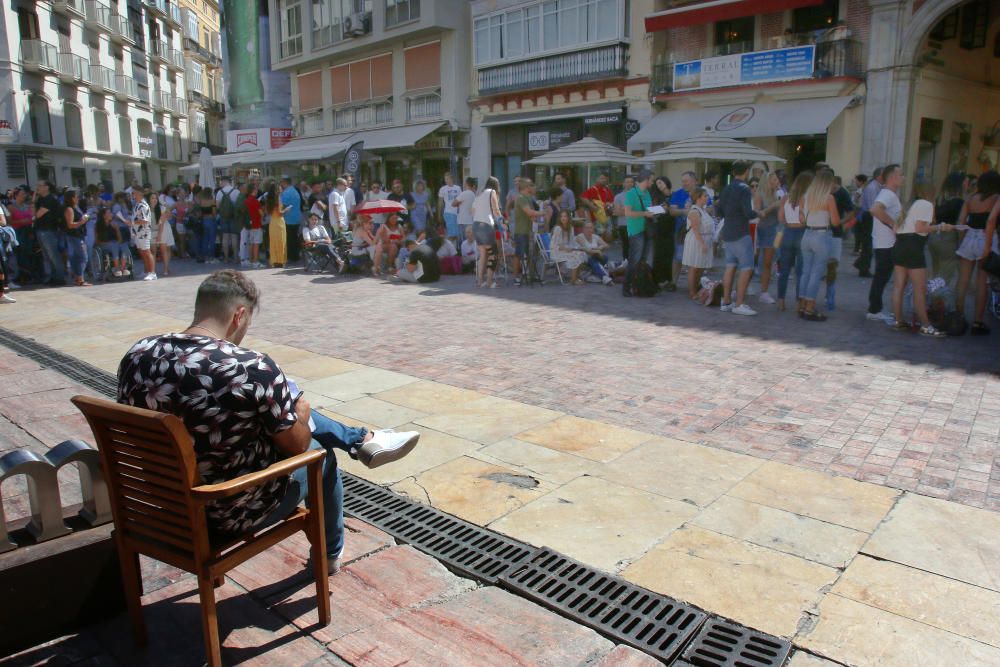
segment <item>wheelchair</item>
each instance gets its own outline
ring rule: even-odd
[[[125,266],[130,275],[117,278],[113,275],[113,261],[110,254],[96,244],[92,250],[89,258],[87,270],[88,278],[91,282],[109,282],[131,280],[135,279],[134,259],[130,247],[125,255]]]

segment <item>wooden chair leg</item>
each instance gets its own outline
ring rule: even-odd
[[[308,505],[309,513],[309,518],[306,531],[311,545],[310,551],[312,557],[314,574],[316,585],[318,619],[321,626],[327,626],[331,621],[331,604],[329,588],[329,568],[324,521],[324,508],[322,500],[322,469],[320,463],[309,465],[307,470],[309,495]]]
[[[216,604],[212,579],[199,575],[198,579],[202,616],[203,630],[207,663],[209,667],[222,667],[220,639],[219,635]]]
[[[141,604],[142,588],[141,574],[138,553],[125,547],[116,535],[116,543],[120,564],[125,599],[135,642],[139,646],[145,646],[147,642],[147,632]]]

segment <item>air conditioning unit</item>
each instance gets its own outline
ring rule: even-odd
[[[366,13],[353,13],[346,18],[344,22],[344,35],[357,37],[370,33],[370,28],[369,15]]]

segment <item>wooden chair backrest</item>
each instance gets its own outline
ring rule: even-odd
[[[134,542],[155,544],[160,550],[171,551],[184,560],[198,560],[208,550],[208,540],[204,511],[191,500],[190,490],[199,484],[193,441],[182,420],[177,416],[119,404],[111,401],[77,395],[71,400],[85,416],[94,434],[107,480],[115,527]]]

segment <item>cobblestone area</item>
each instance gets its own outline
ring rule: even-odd
[[[253,326],[254,335],[313,351],[606,422],[991,509],[1000,509],[1000,464],[994,465],[1000,430],[1000,403],[990,399],[1000,393],[998,335],[932,340],[864,320],[868,282],[849,274],[839,279],[838,308],[826,323],[807,322],[750,299],[761,314],[743,318],[693,304],[679,292],[650,299],[623,299],[617,288],[557,286],[478,290],[469,277],[448,277],[433,286],[398,285],[375,279],[330,278],[291,270],[253,272],[264,293],[264,305]],[[85,292],[87,296],[148,309],[187,320],[198,279],[190,275],[146,285],[107,286]]]

